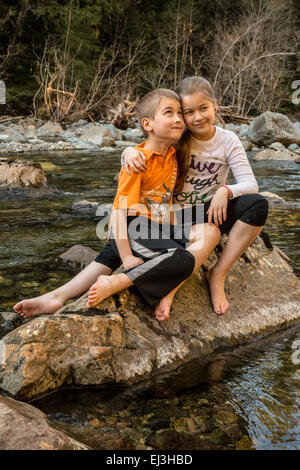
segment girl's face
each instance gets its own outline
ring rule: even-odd
[[[216,102],[210,101],[207,96],[200,92],[196,92],[190,95],[186,95],[181,98],[183,114],[184,120],[187,128],[197,140],[209,140],[213,136],[215,131],[214,127],[215,115],[217,108]]]

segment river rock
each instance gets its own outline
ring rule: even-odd
[[[47,180],[45,175],[39,164],[34,163],[23,160],[12,160],[5,158],[0,158],[0,185],[6,185],[18,187],[37,187],[46,186]]]
[[[278,195],[274,193],[268,191],[258,192],[263,196],[268,200],[270,209],[277,208],[275,207],[289,208],[293,208],[295,207],[297,203],[293,201],[287,201]]]
[[[123,134],[123,140],[133,142],[139,142],[145,139],[143,132],[140,128],[136,128],[134,129],[127,129]]]
[[[245,140],[243,140],[241,141],[244,148],[246,152],[248,152],[252,150],[254,148],[254,144],[252,142]]]
[[[0,396],[0,450],[89,450],[90,448],[84,444],[79,442],[68,436],[60,430],[57,424],[53,422],[42,412],[31,405],[17,401],[8,397]]]
[[[27,139],[35,139],[37,135],[37,133],[36,128],[34,124],[28,124],[24,129],[24,137]]]
[[[279,142],[276,142],[272,143],[269,147],[270,149],[278,151],[285,151],[286,149],[286,147],[284,145]]]
[[[93,215],[95,216],[96,214],[97,208],[99,207],[99,203],[86,200],[82,200],[82,201],[77,202],[72,205],[72,210],[82,214]]]
[[[247,124],[241,124],[238,128],[238,134],[240,138],[246,137],[249,129],[249,125]]]
[[[55,137],[60,136],[60,135],[63,131],[63,130],[62,126],[58,123],[48,121],[40,127],[38,128],[37,132],[37,136],[40,137]]]
[[[295,153],[290,151],[291,150],[285,149],[284,151],[278,150],[268,149],[264,149],[266,150],[259,151],[253,158],[253,160],[281,160],[294,161],[300,156]]]
[[[90,142],[99,146],[101,146],[103,141],[104,137],[109,137],[113,143],[114,141],[113,136],[109,130],[105,126],[101,125],[97,126],[91,126],[86,130],[84,132],[80,137],[81,140]]]
[[[233,132],[236,134],[238,134],[238,126],[234,125],[236,124],[231,123],[227,123],[226,125],[225,123],[225,129]]]
[[[300,153],[300,147],[296,144],[292,144],[288,146],[288,149],[294,152],[299,153]]]
[[[203,357],[221,348],[236,346],[298,322],[300,318],[299,300],[300,296],[300,283],[289,265],[270,244],[268,249],[259,237],[235,264],[228,276],[225,287],[230,306],[225,315],[216,315],[212,308],[203,269],[196,272],[181,288],[176,296],[169,319],[160,323],[155,319],[153,309],[144,304],[135,293],[126,290],[107,299],[94,309],[86,311],[87,293],[54,314],[36,317],[8,334],[1,340],[4,350],[3,363],[0,367],[0,388],[19,399],[25,400],[61,387],[110,384],[131,385],[160,372],[170,371],[195,358]],[[213,254],[215,263],[226,240],[225,235]]]
[[[23,143],[25,143],[27,140],[24,135],[20,132],[16,131],[12,131],[8,136],[6,140],[6,142]]]
[[[104,123],[103,126],[107,128],[111,133],[114,139],[119,140],[121,140],[123,135],[124,131],[121,130],[117,128],[112,124],[108,124]]]
[[[92,262],[99,253],[92,249],[81,245],[74,245],[69,249],[58,257],[62,262],[69,264],[74,267],[82,268],[86,266]]]
[[[247,134],[247,138],[257,145],[261,145],[268,146],[274,142],[279,142],[287,146],[293,143],[300,144],[300,129],[295,128],[292,123],[288,118],[288,117],[280,113],[276,113],[268,111],[254,119],[251,123]]]
[[[22,324],[23,322],[22,318],[15,312],[0,312],[0,339],[7,334],[7,333],[11,331]],[[1,358],[0,356],[0,360],[1,362]],[[1,357],[1,352],[0,355]]]

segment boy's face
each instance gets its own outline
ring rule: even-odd
[[[157,137],[173,142],[177,141],[181,136],[184,129],[184,123],[182,115],[181,105],[177,100],[173,98],[163,97],[158,105],[153,119],[144,118],[142,121],[142,125],[146,131],[152,133]]]

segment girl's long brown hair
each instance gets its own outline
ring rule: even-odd
[[[178,166],[178,174],[176,184],[174,191],[175,195],[179,193],[182,190],[186,176],[188,172],[190,164],[190,148],[191,134],[189,130],[186,128],[183,134],[176,146],[176,151]],[[181,80],[174,91],[180,96],[181,100],[183,96],[190,95],[196,92],[203,93],[211,102],[217,102],[212,88],[209,82],[202,77],[196,76],[192,76]]]

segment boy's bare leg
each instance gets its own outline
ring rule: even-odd
[[[219,242],[221,234],[219,229],[213,224],[205,223],[203,229],[203,238],[197,239],[197,225],[193,226],[190,236],[190,241],[194,242],[186,249],[191,252],[195,258],[195,263],[194,272],[202,265]],[[178,290],[185,281],[183,282],[161,299],[155,310],[155,314],[158,321],[162,321],[169,318],[171,306],[175,295]]]
[[[107,275],[111,274],[112,270],[103,264],[93,261],[72,279],[62,286],[46,294],[33,298],[21,301],[14,306],[14,310],[21,316],[25,318],[45,313],[53,313],[63,306],[66,301],[83,293],[95,282],[100,274]]]
[[[90,288],[87,305],[87,309],[93,308],[105,299],[112,295],[125,289],[133,285],[133,283],[125,273],[121,273],[110,276],[100,275],[94,285]]]
[[[218,314],[224,314],[229,306],[228,302],[225,295],[224,287],[226,276],[233,265],[257,237],[262,229],[262,226],[253,226],[239,220],[237,220],[230,231],[227,242],[214,268],[206,273],[206,277],[210,287],[211,297],[212,303],[214,307],[214,311]]]

